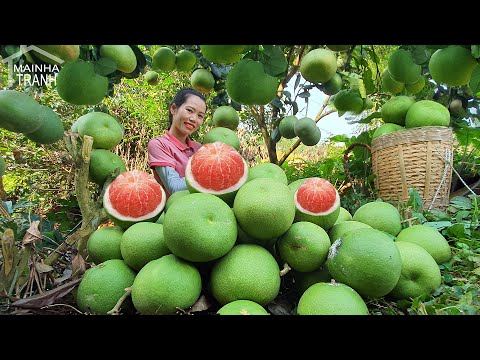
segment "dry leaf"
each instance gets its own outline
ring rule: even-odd
[[[22,241],[22,245],[25,245],[30,243],[33,242],[41,241],[42,239],[41,231],[39,230],[40,222],[38,219],[37,221],[33,221],[30,225],[29,229],[27,230],[25,235]]]
[[[203,311],[206,310],[212,306],[212,301],[205,296],[203,295],[200,296],[200,297],[191,308],[187,313],[189,314],[195,312]]]
[[[72,270],[68,268],[66,268],[63,272],[62,276],[54,279],[54,285],[57,285],[71,277],[72,273]]]
[[[73,277],[81,276],[85,273],[86,269],[86,265],[84,260],[82,256],[80,254],[76,254],[72,260],[72,267]]]
[[[41,294],[39,294],[29,297],[18,300],[12,303],[11,305],[16,307],[27,308],[32,308],[37,309],[53,304],[58,300],[69,293],[81,280],[81,278],[71,281],[55,288],[47,291]]]
[[[1,240],[3,260],[3,273],[7,276],[9,275],[12,269],[15,256],[14,247],[14,234],[13,229],[7,228],[3,234]]]
[[[40,273],[44,273],[49,272],[53,270],[53,267],[49,265],[43,263],[37,262],[35,262],[35,266],[36,270]]]

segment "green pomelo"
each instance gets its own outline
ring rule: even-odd
[[[158,84],[159,80],[159,75],[156,71],[150,70],[144,74],[144,78],[147,83],[153,86]]]
[[[176,54],[176,58],[175,65],[178,71],[187,72],[193,69],[197,61],[197,59],[194,53],[188,50],[184,49],[182,49]]]
[[[79,284],[76,295],[76,302],[80,311],[96,314],[105,315],[112,310],[120,299],[126,293],[125,289],[133,285],[136,275],[135,271],[128,266],[123,260],[117,259],[111,259],[87,269],[82,279]]]
[[[123,259],[120,248],[120,242],[124,230],[117,226],[107,226],[95,230],[89,237],[87,243],[88,260],[97,265],[107,260],[114,259]]]
[[[175,201],[165,214],[164,227],[164,233],[165,241],[169,249],[177,256],[186,260],[194,262],[207,262],[220,258],[229,252],[236,242],[237,234],[237,225],[234,213],[230,207],[223,201],[214,195],[206,193],[194,193],[181,197]]]
[[[405,126],[405,121],[406,115],[411,106],[416,103],[413,98],[406,96],[395,96],[390,99],[382,106],[381,110],[381,114],[382,118],[385,123],[391,123],[396,124],[401,126]]]
[[[342,207],[340,207],[340,209],[338,217],[334,225],[345,221],[350,221],[352,220],[352,216],[348,210]]]
[[[14,90],[0,90],[0,127],[13,132],[26,134],[31,133],[37,130],[42,126],[43,122],[40,112],[40,104],[27,94]]]
[[[195,89],[205,94],[209,92],[213,89],[215,84],[215,80],[211,72],[207,70],[202,68],[198,68],[192,73],[190,78],[191,86]]]
[[[187,190],[180,190],[182,191],[177,191],[170,195],[166,201],[165,209],[165,213],[166,212],[173,202],[182,197],[191,193]]]
[[[280,121],[279,126],[279,132],[281,136],[287,139],[291,139],[295,137],[296,137],[296,135],[294,129],[295,124],[298,120],[298,118],[294,115],[288,115],[290,116],[286,116]]]
[[[308,272],[294,272],[294,286],[296,291],[301,295],[312,285],[321,282],[330,283],[332,278],[326,267],[327,266],[323,266],[318,269],[314,271]]]
[[[462,86],[469,83],[473,71],[478,64],[472,55],[470,50],[458,45],[452,45],[434,52],[430,58],[428,68],[433,79],[439,84],[445,84],[449,86]]]
[[[254,244],[259,245],[269,250],[270,251],[273,247],[275,243],[277,241],[277,237],[267,241],[257,239],[249,235],[244,231],[242,229],[237,222],[237,239],[236,244]]]
[[[444,263],[451,259],[452,255],[451,249],[445,237],[437,230],[427,225],[419,224],[421,225],[414,225],[404,229],[397,235],[396,242],[400,242],[405,241],[413,243],[422,247],[433,257],[438,264]]]
[[[172,253],[167,246],[164,237],[164,233],[163,229],[164,225],[151,222],[139,222],[131,226],[126,230],[124,232],[121,238],[120,247],[122,257],[129,266],[136,271],[138,271],[150,261],[160,258],[165,255]]]
[[[155,223],[159,224],[163,224],[165,216],[165,211],[161,213],[161,214],[155,222]]]
[[[402,229],[400,213],[396,207],[386,202],[379,201],[375,201],[364,204],[356,210],[353,216],[353,220],[364,223],[371,226],[373,228],[390,234],[396,236]]]
[[[103,205],[108,215],[115,224],[125,229],[138,222],[146,221],[153,222],[157,220],[164,208],[166,200],[166,195],[164,190],[151,174],[140,170],[134,169],[120,174],[110,183],[105,192],[103,199]]]
[[[95,73],[93,63],[88,61],[78,60],[65,64],[57,75],[56,82],[58,95],[66,102],[77,105],[95,105],[101,102],[106,95],[107,95],[109,82],[107,77],[101,76]]]
[[[168,47],[164,46],[158,48],[155,52],[152,57],[152,61],[151,66],[153,71],[170,71],[175,69],[176,56],[173,50]]]
[[[344,234],[341,238],[336,240],[330,248],[326,264],[331,275],[336,281],[347,285],[353,288],[362,296],[366,296],[372,298],[379,298],[388,294],[396,285],[400,277],[402,265],[399,251],[395,243],[385,234],[379,230],[367,228],[362,228],[354,231],[350,231]]]
[[[322,85],[322,90],[325,94],[330,95],[334,95],[338,93],[342,88],[343,84],[343,81],[341,77],[338,73],[335,73],[335,74],[331,79],[326,82],[325,81]]]
[[[112,149],[121,142],[123,135],[123,128],[116,119],[116,118],[108,114],[101,112],[91,112],[81,116],[84,120],[79,119],[78,126],[78,132],[81,137],[87,135],[93,137],[93,143],[92,147],[96,149],[100,148],[101,149],[111,150]]]
[[[269,75],[265,71],[262,63],[251,59],[242,59],[234,65],[227,75],[226,82],[226,88],[228,96],[237,103],[247,105],[266,105],[275,98],[278,88],[278,79]]]
[[[444,126],[448,127],[450,124],[450,113],[447,108],[443,105],[432,100],[421,100],[412,105],[407,114],[405,120],[405,127],[410,128],[424,126]]]
[[[236,130],[239,124],[240,120],[238,113],[232,106],[224,105],[225,106],[220,106],[215,110],[213,114],[212,121],[215,127],[222,127],[227,128],[232,130]]]
[[[78,59],[80,54],[80,45],[37,45],[35,46],[45,51],[51,55],[55,56],[63,60],[65,63],[60,63],[49,57],[35,50],[32,51],[35,56],[39,59],[47,63],[55,65],[63,65],[66,63],[74,61]]]
[[[230,64],[238,62],[241,58],[244,51],[246,50],[247,46],[243,45],[200,45],[200,49],[204,57],[208,60],[218,64]]]
[[[343,89],[336,94],[334,98],[334,104],[335,108],[339,111],[344,111],[342,112],[350,111],[354,113],[360,113],[363,108],[363,100],[358,90],[347,89]]]
[[[261,246],[252,244],[240,244],[233,247],[230,252],[216,262],[212,269],[210,279],[210,286],[212,294],[217,301],[222,305],[238,300],[249,300],[265,306],[275,299],[279,292],[280,288],[280,271],[277,262],[271,253]]]
[[[226,304],[220,308],[217,312],[218,315],[269,315],[265,308],[259,304],[249,300],[237,300]]]
[[[117,45],[101,45],[99,51],[101,56],[112,59],[117,65],[117,70],[127,74],[133,72],[137,66],[137,61],[136,56],[132,48],[128,45]]]
[[[0,177],[4,175],[6,170],[6,163],[4,158],[2,157],[4,156],[0,156]]]
[[[297,312],[298,315],[369,315],[368,309],[362,297],[351,287],[341,283],[326,283],[322,282],[313,285],[306,290],[301,297],[298,303]]]
[[[321,137],[321,131],[316,125],[315,121],[307,117],[303,117],[294,123],[294,131],[295,135],[299,137],[303,144],[307,146],[311,146],[316,145],[319,141]]]
[[[406,129],[402,126],[397,124],[391,123],[385,123],[376,128],[372,136],[372,140],[383,135],[398,131]]]
[[[332,79],[336,73],[337,68],[336,55],[330,50],[321,48],[317,48],[308,52],[301,60],[299,70],[304,79],[313,83],[321,83],[326,82]]]
[[[294,199],[296,208],[295,218],[295,222],[306,221],[311,222],[321,227],[327,232],[337,220],[340,210],[340,198],[338,192],[330,182],[322,178],[312,177],[304,182],[297,190],[294,195]]]
[[[64,135],[65,130],[61,119],[58,114],[49,107],[41,105],[38,111],[41,119],[42,119],[42,125],[36,131],[25,134],[27,138],[39,144],[52,144],[62,139]]]
[[[289,189],[287,185],[283,184],[277,180],[268,178],[256,178],[244,184],[238,191],[234,201],[233,208],[238,224],[247,234],[256,239],[267,242],[273,239],[277,238],[288,230],[292,224],[295,216],[295,206],[293,194]]]
[[[382,85],[383,90],[384,90],[393,94],[397,94],[403,91],[405,87],[405,85],[403,82],[399,82],[392,78],[391,74],[389,73],[388,68],[385,68],[381,75]]]
[[[203,144],[211,143],[219,141],[229,145],[236,149],[238,151],[240,148],[240,140],[236,132],[228,128],[224,127],[214,127],[205,134],[203,140]]]
[[[426,81],[424,76],[420,76],[418,80],[415,82],[411,84],[405,84],[405,89],[411,94],[416,94],[420,92],[425,87]]]
[[[276,244],[276,249],[278,250],[281,257],[293,270],[301,272],[310,272],[319,269],[326,261],[330,245],[331,245],[329,237],[326,231],[318,225],[308,222],[296,222],[279,238]]]
[[[345,51],[351,48],[353,46],[351,45],[326,45],[327,48],[333,51],[338,52]]]
[[[114,172],[118,168],[121,173],[126,171],[126,168],[122,158],[116,154],[109,150],[101,149],[94,149],[91,153],[89,168],[89,179],[95,183],[99,185],[103,185],[108,176]]]
[[[329,230],[328,233],[331,244],[333,244],[336,240],[340,238],[346,233],[350,231],[362,228],[372,228],[371,226],[354,220],[349,220],[351,221],[346,221],[339,223],[334,224]]]
[[[298,179],[294,181],[289,184],[287,185],[294,194],[300,186],[307,180],[310,178],[301,178],[303,179]]]
[[[192,156],[189,159],[186,167],[185,176],[187,186],[190,192],[197,192],[213,194],[217,196],[230,205],[232,204],[239,188],[247,181],[248,175],[248,165],[241,155],[232,146],[218,141],[205,144]]]
[[[279,165],[268,162],[266,163],[261,163],[249,168],[249,172],[248,176],[247,181],[250,181],[257,178],[268,178],[276,180],[288,186],[288,180],[286,175],[283,169]]]
[[[415,63],[412,56],[410,52],[404,49],[398,49],[391,54],[388,60],[388,70],[392,78],[398,82],[406,84],[412,84],[416,82],[421,75],[421,66]]]
[[[409,300],[421,296],[428,296],[435,289],[440,287],[442,280],[440,270],[434,258],[423,248],[415,243],[405,241],[395,242],[399,250],[402,262],[402,266],[401,275],[395,287],[389,294],[398,299],[404,299]]]
[[[197,301],[200,296],[202,288],[201,276],[196,267],[192,264],[171,254],[169,254],[148,263],[138,272],[132,287],[132,291],[131,295],[133,304],[137,311],[144,315],[174,315],[178,309],[188,309]]]

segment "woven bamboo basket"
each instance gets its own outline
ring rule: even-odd
[[[452,175],[453,151],[453,136],[451,128],[430,126],[409,129],[395,132],[381,136],[372,140],[371,150],[372,154],[372,169],[375,176],[375,184],[379,196],[385,201],[397,201],[405,204],[409,197],[408,192],[410,187],[414,187],[422,197],[424,210],[434,209],[443,210],[449,205],[449,197]]]

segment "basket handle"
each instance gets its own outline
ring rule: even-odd
[[[348,179],[353,186],[353,178],[352,178],[348,168],[348,156],[351,150],[352,151],[355,147],[359,146],[363,147],[367,149],[371,152],[371,148],[368,144],[364,143],[352,143],[344,152],[343,163],[345,174]]]

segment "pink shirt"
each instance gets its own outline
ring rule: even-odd
[[[148,144],[148,151],[150,168],[154,169],[155,166],[169,166],[176,170],[180,177],[185,177],[185,171],[188,160],[202,145],[201,143],[194,141],[187,137],[186,142],[188,144],[183,144],[168,131],[163,136],[156,138],[150,140]],[[164,187],[156,171],[153,171],[155,179]]]

